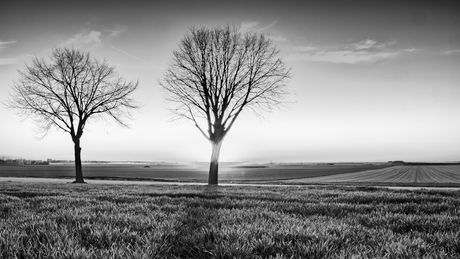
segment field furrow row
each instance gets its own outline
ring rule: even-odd
[[[326,176],[292,180],[292,181],[317,183],[326,182],[349,182],[386,183],[460,183],[460,165],[442,166],[427,166],[423,165],[421,166],[396,166],[373,170],[368,170],[354,173],[340,174]]]

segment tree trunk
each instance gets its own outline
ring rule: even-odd
[[[216,142],[212,142],[212,152],[210,164],[209,173],[208,185],[217,185],[218,183],[218,163],[220,151],[222,143],[222,141],[218,141],[216,144]]]
[[[75,165],[76,181],[75,179],[74,183],[85,183],[83,177],[82,169],[81,156],[80,138],[75,138],[74,143],[74,149],[75,161]]]

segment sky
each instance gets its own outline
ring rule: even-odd
[[[220,161],[289,162],[361,162],[403,160],[408,161],[460,161],[460,9],[453,1],[301,1],[164,1],[160,3],[153,1],[2,1],[0,12],[0,102],[6,102],[14,82],[20,78],[18,73],[34,56],[48,58],[54,47],[70,47],[89,52],[93,58],[105,59],[126,79],[139,81],[139,87],[132,97],[144,106],[134,113],[127,129],[112,122],[92,121],[86,128],[81,140],[83,160],[135,161],[210,161],[211,145],[189,120],[171,121],[170,107],[158,82],[163,77],[177,45],[192,26],[216,27],[231,24],[242,30],[267,34],[280,51],[280,57],[291,70],[292,78],[288,81],[290,93],[285,100],[290,104],[258,117],[249,110],[243,112],[223,142]],[[73,144],[68,133],[53,129],[42,139],[31,119],[23,118],[0,103],[0,155],[36,159],[73,159]]]

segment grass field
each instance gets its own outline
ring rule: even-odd
[[[300,183],[298,182],[309,183],[361,183],[382,184],[396,184],[400,183],[415,184],[433,184],[437,185],[456,184],[460,184],[460,165],[431,165],[427,166],[397,166],[373,170],[368,170],[345,174],[338,174],[327,176],[299,179],[292,181],[288,180],[287,182]]]
[[[0,258],[460,258],[460,191],[395,191],[363,187],[252,187],[162,186],[140,186],[12,183],[2,182],[0,186]]]
[[[306,164],[288,165],[278,164],[248,165],[236,163],[221,163],[219,170],[219,179],[225,181],[265,181],[285,179],[293,179],[322,176],[384,168],[390,166],[389,164],[336,164],[332,165],[322,164]],[[205,163],[192,163],[188,164],[83,164],[83,174],[86,179],[129,179],[152,180],[193,181],[198,182],[207,182],[208,176],[209,164]],[[0,166],[0,177],[38,177],[61,178],[73,178],[75,174],[74,164],[52,164],[49,165],[7,166]]]

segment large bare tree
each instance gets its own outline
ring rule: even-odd
[[[213,29],[192,27],[178,45],[177,49],[173,51],[173,57],[163,79],[160,83],[166,92],[166,98],[174,104],[171,110],[179,118],[185,118],[191,120],[204,136],[212,145],[212,152],[209,171],[208,184],[218,184],[218,163],[220,150],[223,140],[243,110],[250,109],[260,115],[262,111],[269,111],[283,102],[283,98],[286,93],[287,80],[290,76],[290,71],[278,56],[279,52],[267,35],[252,32],[242,33],[237,28],[230,26],[222,28],[218,27]]]
[[[24,70],[19,71],[20,79],[14,83],[10,99],[7,104],[8,107],[18,111],[21,115],[33,118],[44,137],[52,127],[69,133],[74,144],[76,178],[75,182],[84,183],[81,161],[81,151],[80,140],[83,134],[85,126],[90,118],[98,118],[104,120],[110,117],[122,126],[127,126],[123,118],[130,118],[130,110],[140,107],[132,100],[131,95],[138,86],[138,82],[125,80],[115,72],[115,67],[109,66],[105,60],[101,61],[90,56],[89,52],[83,52],[69,48],[54,48],[49,61],[35,56],[30,65],[26,65]]]

